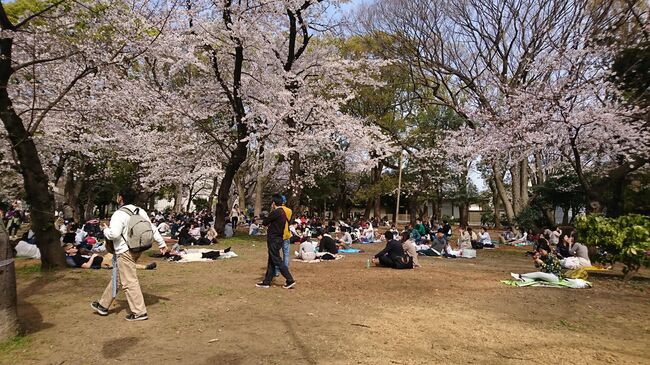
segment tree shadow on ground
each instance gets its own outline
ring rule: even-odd
[[[144,300],[147,307],[154,306],[162,301],[170,301],[169,298],[146,293],[143,293]],[[115,299],[116,306],[110,310],[111,312],[118,313],[129,309],[128,303],[126,299]],[[118,293],[119,296],[119,290]]]
[[[623,282],[624,275],[621,270],[612,270],[608,271],[589,271],[589,278],[596,278],[600,280]],[[628,283],[634,283],[643,284],[647,285],[650,284],[650,277],[644,276],[638,274],[628,281]]]
[[[224,352],[217,354],[208,358],[205,363],[206,365],[223,364],[230,364],[237,365],[243,363],[243,355],[235,353],[227,352]]]
[[[317,362],[315,361],[310,353],[308,348],[299,335],[297,334],[292,321],[287,318],[283,316],[282,321],[286,327],[288,332],[289,337],[293,340],[302,357],[305,361],[305,363],[310,364],[316,364]]]
[[[120,337],[104,342],[102,349],[102,354],[105,358],[110,359],[116,359],[136,346],[141,339],[137,337],[125,337],[127,338]]]
[[[33,305],[20,299],[18,301],[18,317],[22,332],[26,335],[36,333],[36,332],[50,328],[55,325],[51,323],[44,322],[43,317],[39,310]]]

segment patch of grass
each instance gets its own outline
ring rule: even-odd
[[[249,246],[253,244],[257,244],[266,242],[266,236],[249,236],[244,233],[238,233],[238,235],[228,238],[223,238],[219,240],[219,245],[225,245],[225,247],[230,246],[242,245]]]
[[[32,265],[27,265],[16,269],[15,271],[17,276],[27,276],[36,273],[40,273],[41,271],[41,265],[39,264],[34,264]]]
[[[217,286],[212,286],[205,289],[204,293],[211,296],[221,296],[227,293],[227,289]]]
[[[14,351],[27,347],[29,344],[31,339],[27,336],[22,335],[18,335],[4,342],[0,342],[0,354],[7,354]]]
[[[577,329],[575,325],[567,321],[561,320],[560,319],[559,323],[562,327],[567,329],[568,330],[572,331],[576,331]]]

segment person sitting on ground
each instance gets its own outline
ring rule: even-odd
[[[394,224],[393,224],[389,230],[389,232],[390,230],[393,234],[395,238],[398,234],[399,236],[399,231],[397,229]]]
[[[551,245],[556,246],[557,246],[560,241],[560,237],[562,234],[562,230],[558,227],[560,226],[556,226],[553,231],[550,231],[546,232],[548,236],[548,239]]]
[[[190,236],[192,236],[197,242],[201,237],[201,232],[200,227],[198,223],[194,221],[191,221],[190,224],[190,228],[188,232]]]
[[[422,266],[419,263],[416,245],[413,241],[409,239],[409,235],[404,233],[401,237],[402,246],[404,251],[413,261],[413,268],[420,267]]]
[[[420,219],[416,219],[416,224],[414,228],[419,233],[420,237],[422,237],[426,235],[426,229],[424,225]]]
[[[211,224],[207,224],[206,236],[205,237],[209,240],[210,244],[217,244],[218,242],[217,238],[218,234],[218,233]]]
[[[371,223],[369,222],[368,222],[363,232],[363,241],[369,243],[373,243],[375,240],[374,229]]]
[[[227,221],[224,228],[224,234],[226,238],[232,237],[234,235],[233,226],[231,222],[229,221]]]
[[[409,256],[405,254],[402,244],[399,240],[394,239],[392,232],[388,231],[383,234],[387,242],[387,243],[384,249],[375,255],[372,261],[376,266],[380,266],[394,268],[413,268],[413,261]]]
[[[255,219],[253,219],[250,224],[249,229],[249,235],[254,236],[260,235],[259,234],[259,225],[257,224]]]
[[[324,233],[319,232],[318,235],[319,243],[318,248],[319,246],[319,252],[327,252],[334,255],[338,253],[338,246],[337,241],[333,239],[329,233]]]
[[[508,226],[499,236],[499,241],[503,244],[507,244],[511,241],[515,239],[515,235],[513,231],[512,232],[512,227]]]
[[[300,244],[299,251],[296,251],[295,254],[296,258],[301,259],[305,261],[310,261],[315,260],[317,256],[316,251],[317,249],[315,244],[310,240],[306,240]]]
[[[445,233],[444,228],[439,228],[436,233],[432,240],[430,245],[432,251],[436,253],[438,256],[442,256],[446,249],[448,245],[447,239]]]
[[[418,229],[412,228],[409,226],[407,226],[406,231],[409,231],[409,239],[416,243],[418,243],[421,241],[421,237],[422,237]]]
[[[65,252],[66,256],[66,261],[68,266],[76,268],[91,269],[100,269],[102,264],[103,258],[94,253],[88,257],[82,255],[80,251],[71,243],[66,243],[64,247]]]
[[[471,248],[473,248],[475,245],[479,245],[479,238],[476,232],[475,233],[471,227],[467,227],[466,231],[469,233],[470,237]]]
[[[452,236],[452,228],[448,221],[444,220],[443,221],[443,230],[444,234],[447,239]]]
[[[82,244],[85,239],[87,235],[87,232],[81,227],[77,224],[75,224],[75,245],[79,245]]]
[[[472,246],[471,240],[471,235],[463,226],[459,226],[458,231],[459,232],[458,245],[460,250],[467,248],[471,248]]]
[[[187,223],[181,228],[181,229],[178,235],[178,242],[179,244],[184,246],[197,244],[197,240],[190,234],[190,229],[193,228],[191,224]]]
[[[372,261],[376,266],[381,266],[394,268],[396,258],[404,256],[404,250],[400,241],[394,239],[392,232],[388,231],[384,233],[387,243],[384,249],[375,255]]]
[[[590,259],[588,255],[588,248],[584,245],[580,243],[576,242],[577,238],[577,233],[574,231],[569,234],[562,234],[562,238],[568,248],[568,252],[570,256],[565,258],[560,261],[562,267],[568,269],[577,269],[583,267],[587,267],[592,266]]]
[[[67,225],[66,232],[61,238],[62,242],[62,246],[66,245],[67,244],[71,244],[74,246],[76,243],[76,224],[72,223],[71,223]]]
[[[480,247],[483,248],[494,248],[494,244],[492,243],[491,238],[488,232],[486,227],[481,227],[481,231],[479,235],[479,245],[476,246],[478,247],[472,247],[476,249]]]
[[[534,262],[536,267],[540,269],[540,271],[523,274],[519,274],[511,273],[512,277],[517,280],[528,281],[540,280],[555,283],[559,282],[562,278],[561,266],[560,262],[556,256],[550,252],[551,249],[547,243],[541,242],[538,247],[537,252],[533,257]]]
[[[353,241],[352,237],[349,231],[347,230],[345,230],[341,232],[341,236],[340,241],[345,247],[345,248],[349,248]]]
[[[168,223],[164,221],[159,221],[161,222],[157,225],[157,229],[160,234],[164,236],[169,236],[171,233],[171,228]]]

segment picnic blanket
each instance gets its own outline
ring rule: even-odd
[[[345,249],[339,249],[339,252],[342,253],[358,253],[363,252],[362,250],[353,248],[349,248]]]
[[[586,267],[582,267],[583,270],[588,271],[611,271],[611,268],[606,268],[593,266],[590,266]]]
[[[507,280],[501,280],[500,282],[507,285],[511,286],[522,287],[539,287],[562,288],[575,288],[573,289],[591,288],[592,286],[590,282],[580,279],[561,279],[558,283],[554,283],[543,281],[529,281]]]
[[[322,260],[318,258],[311,260],[294,259],[292,260],[298,262],[311,263],[315,263],[331,261],[339,260],[345,257],[342,255],[336,254],[334,260]]]
[[[206,258],[202,258],[202,253],[208,252],[213,250],[205,249],[188,249],[186,254],[182,255],[182,260],[174,261],[179,263],[198,262],[212,262],[216,260]],[[229,252],[221,254],[218,259],[227,259],[239,256],[231,250]]]

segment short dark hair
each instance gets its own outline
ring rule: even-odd
[[[131,187],[126,187],[122,189],[121,189],[118,194],[123,198],[124,204],[132,204],[135,202],[137,194],[135,190]]]
[[[392,240],[394,237],[393,232],[389,231],[387,231],[384,233],[384,237],[385,237],[387,241],[390,240]]]
[[[540,240],[542,239],[538,240],[538,250],[542,249],[548,252],[551,252],[551,250],[547,241],[546,243],[546,240]]]
[[[283,204],[283,200],[281,195],[279,194],[273,194],[271,200],[272,198],[272,202],[276,204],[276,206],[280,206]]]

